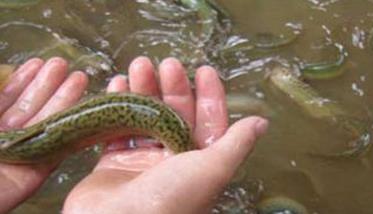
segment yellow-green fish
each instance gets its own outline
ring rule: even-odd
[[[8,163],[21,164],[30,164],[43,162],[63,158],[67,155],[90,145],[99,139],[101,140],[128,135],[141,135],[150,136],[161,141],[166,147],[177,153],[191,150],[194,146],[190,129],[187,124],[177,113],[160,101],[152,98],[133,94],[110,94],[90,99],[78,105],[27,128],[0,133],[0,161]]]
[[[353,147],[345,151],[330,155],[324,155],[330,157],[355,157],[366,153],[371,148],[371,131],[369,125],[365,122],[359,119],[351,117],[343,108],[336,103],[323,97],[308,84],[304,82],[299,78],[287,67],[278,66],[271,70],[269,74],[269,78],[273,84],[281,91],[287,95],[296,103],[304,109],[306,113],[314,118],[326,121],[343,129],[348,133],[349,133],[354,140],[349,144]]]

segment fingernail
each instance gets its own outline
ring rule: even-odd
[[[184,70],[182,65],[181,64],[177,59],[171,57],[166,59],[165,59],[161,62],[160,67],[160,71],[161,69],[167,72],[177,72],[181,70]]]
[[[108,88],[108,92],[112,92],[116,93],[120,92],[124,92],[128,90],[128,77],[125,75],[120,74],[120,75],[115,76],[109,84]]]
[[[65,64],[66,62],[65,60],[59,57],[55,57],[51,58],[51,59],[47,61],[46,66],[54,66],[62,64]]]
[[[143,71],[146,66],[153,66],[152,63],[149,58],[142,56],[140,56],[133,60],[133,61],[130,65],[130,69],[128,70],[132,71],[139,72]]]
[[[257,136],[261,136],[261,135],[265,134],[268,128],[268,121],[264,119],[258,119],[258,120],[255,124],[255,131]]]

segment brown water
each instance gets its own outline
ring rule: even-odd
[[[258,114],[268,117],[272,123],[269,133],[261,140],[252,156],[246,161],[235,180],[236,184],[243,186],[261,181],[251,192],[260,191],[259,198],[271,195],[281,195],[295,199],[306,207],[310,213],[353,213],[366,214],[373,213],[373,185],[372,152],[360,158],[334,160],[315,157],[309,153],[330,153],[344,149],[348,140],[345,132],[309,116],[286,96],[275,90],[265,78],[265,71],[273,61],[297,66],[307,62],[332,61],[338,56],[333,44],[342,45],[348,54],[347,60],[340,69],[346,70],[342,76],[326,80],[307,80],[323,96],[335,101],[345,109],[351,117],[364,119],[372,123],[370,110],[373,104],[373,77],[371,72],[373,48],[370,44],[370,32],[373,26],[373,1],[365,0],[239,0],[218,2],[229,14],[230,22],[226,26],[215,33],[213,43],[205,46],[193,45],[202,24],[195,22],[197,18],[175,8],[179,15],[190,19],[179,18],[175,21],[153,17],[159,12],[152,12],[146,1],[96,1],[50,0],[31,7],[12,10],[0,9],[0,63],[18,64],[34,55],[48,56],[57,54],[73,60],[84,55],[82,60],[73,64],[72,68],[85,68],[92,80],[89,92],[96,93],[104,88],[109,78],[119,71],[124,72],[133,58],[139,55],[149,55],[156,64],[163,58],[171,55],[192,63],[187,65],[190,69],[202,63],[209,63],[220,68],[230,99],[231,122],[248,115]],[[77,181],[83,177],[94,164],[97,157],[96,152],[88,151],[70,159],[52,176],[37,195],[16,209],[13,213],[50,213],[60,211],[65,195]],[[229,57],[213,57],[221,48],[229,45],[233,38],[250,38],[265,34],[290,36],[298,33],[296,40],[286,45],[265,51],[244,53],[237,52]],[[63,51],[48,52],[54,44],[60,44],[62,40]],[[175,39],[175,34],[181,36],[181,41]]]

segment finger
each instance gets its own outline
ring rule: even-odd
[[[15,103],[6,111],[0,121],[0,125],[4,127],[9,127],[16,128],[21,126],[28,120],[35,115],[54,93],[63,81],[67,73],[67,62],[60,58],[52,58],[43,66],[41,70],[31,83],[27,87],[22,93]]]
[[[123,75],[117,75],[111,80],[107,88],[107,92],[111,93],[120,92],[125,92],[129,90],[128,81],[127,77]]]
[[[129,76],[130,90],[131,92],[140,94],[148,96],[154,96],[159,97],[159,93],[158,84],[156,79],[155,70],[152,63],[151,62],[148,58],[144,57],[139,57],[133,61],[130,66],[129,71]]]
[[[260,117],[250,117],[241,120],[232,125],[227,131],[225,135],[220,138],[216,143],[204,150],[206,159],[209,159],[216,164],[221,166],[221,174],[233,174],[235,171],[253,149],[254,145],[258,138],[264,134],[267,130],[268,126],[268,121]]]
[[[169,105],[185,119],[193,129],[195,122],[195,104],[194,97],[192,93],[191,86],[188,79],[184,68],[178,60],[173,58],[169,58],[164,60],[160,65],[159,71],[160,73],[160,82],[163,99],[164,102]]]
[[[225,98],[225,94],[223,86],[221,82],[215,69],[208,66],[205,66],[198,69],[197,71],[195,83],[196,85],[196,94],[197,98],[196,111],[196,127],[195,131],[196,139],[202,149],[203,148],[210,144],[214,142],[222,136],[226,130],[228,125],[227,110]]]
[[[87,87],[88,83],[88,78],[86,74],[82,72],[73,72],[68,78],[58,89],[56,92],[41,110],[29,121],[28,121],[26,125],[31,125],[45,119],[49,116],[66,109],[77,103],[83,95]]]
[[[35,58],[35,59],[28,60],[25,64],[21,65],[11,77],[8,84],[7,85],[1,93],[0,91],[0,114],[4,113],[17,99],[22,92],[34,78],[36,75],[40,70],[43,65],[44,62],[40,59]]]

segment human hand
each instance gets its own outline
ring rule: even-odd
[[[88,84],[88,78],[83,72],[74,72],[67,77],[67,62],[60,58],[52,58],[45,63],[39,59],[31,59],[17,69],[17,71],[12,75],[8,84],[0,94],[0,130],[5,131],[11,129],[26,127],[38,122],[55,113],[63,110],[75,104],[83,94]],[[39,165],[33,166],[13,165],[0,163],[0,213],[5,213],[14,207],[33,193],[44,181],[56,165]]]
[[[253,148],[256,138],[263,134],[267,127],[267,121],[258,117],[246,118],[234,124],[227,131],[227,114],[224,90],[215,70],[206,66],[197,70],[195,83],[196,87],[196,98],[194,96],[182,65],[176,59],[167,59],[162,62],[159,69],[160,81],[158,86],[154,69],[148,58],[140,57],[133,61],[129,70],[129,85],[122,76],[115,77],[108,86],[108,92],[133,92],[162,98],[165,103],[169,105],[188,121],[194,131],[193,135],[200,150],[192,151],[177,155],[173,155],[165,149],[151,147],[120,151],[110,151],[103,156],[93,172],[77,185],[69,195],[65,203],[63,212],[67,214],[102,213],[163,213],[202,213],[207,212],[212,204],[214,198],[230,180],[241,163],[247,156]],[[126,147],[126,144],[122,143],[113,147]]]

